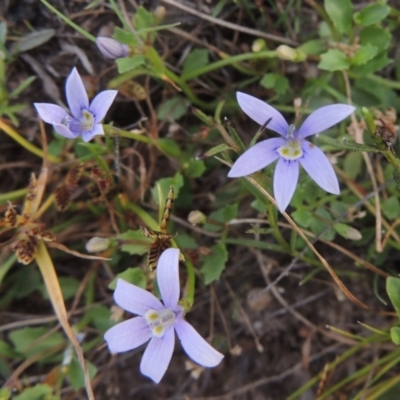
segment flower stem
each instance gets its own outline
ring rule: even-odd
[[[195,278],[194,267],[191,261],[186,257],[185,258],[185,264],[187,271],[188,276],[187,279],[187,293],[185,297],[181,300],[183,305],[185,309],[185,313],[189,312],[194,302],[195,282]]]
[[[274,236],[277,241],[281,246],[284,249],[290,254],[292,253],[289,245],[282,235],[276,220],[275,215],[274,208],[271,202],[267,199],[266,200],[266,205],[268,217],[269,222]]]
[[[44,155],[43,151],[32,144],[24,138],[17,132],[3,121],[0,118],[0,129],[2,130],[23,147],[30,152],[42,158],[44,157]],[[48,160],[53,163],[58,163],[60,162],[59,158],[54,156],[50,154],[48,154]]]
[[[83,29],[83,28],[76,24],[59,11],[45,0],[41,0],[42,3],[53,12],[60,18],[69,25],[85,37],[90,40],[94,42],[96,41],[96,38],[92,35]]]

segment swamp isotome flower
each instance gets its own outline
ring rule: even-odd
[[[300,163],[313,180],[323,189],[328,192],[334,194],[340,194],[338,181],[333,168],[325,154],[317,147],[304,138],[324,131],[347,117],[356,109],[352,106],[341,104],[337,104],[321,107],[308,116],[298,130],[294,125],[289,125],[280,112],[266,103],[252,96],[239,92],[237,92],[237,100],[241,108],[248,116],[259,124],[264,125],[269,119],[268,128],[280,134],[281,137],[268,139],[257,143],[241,155],[233,165],[227,176],[233,178],[247,176],[267,166],[278,159],[278,163],[275,169],[273,184],[274,195],[279,209],[282,213],[286,209],[294,193],[298,180]]]
[[[89,141],[95,136],[104,134],[103,126],[100,123],[104,117],[115,98],[117,94],[117,90],[107,90],[100,93],[93,99],[90,105],[87,94],[80,76],[76,69],[74,67],[66,82],[66,96],[68,104],[72,114],[72,117],[62,108],[58,105],[46,103],[33,103],[42,120],[53,125],[56,132],[62,136],[71,139],[76,139],[80,134],[85,142]]]
[[[111,352],[123,352],[134,349],[150,340],[142,358],[140,366],[141,373],[149,377],[156,383],[160,382],[171,360],[175,342],[174,329],[177,334],[186,353],[197,363],[206,367],[213,367],[219,364],[223,356],[205,341],[189,323],[184,320],[184,308],[178,304],[180,290],[179,277],[179,249],[171,248],[164,251],[159,260],[157,268],[157,280],[163,303],[151,293],[119,278],[114,295],[114,299],[119,306],[139,316],[120,323],[108,330],[104,336]]]

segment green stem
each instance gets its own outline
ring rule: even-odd
[[[11,192],[3,193],[5,194],[0,194],[0,205],[4,204],[8,201],[10,201],[21,198],[27,194],[28,190],[27,188],[22,188],[24,189],[19,189]]]
[[[263,51],[256,53],[246,53],[224,58],[213,63],[211,63],[197,69],[189,71],[188,73],[182,75],[181,79],[185,81],[197,78],[199,76],[220,68],[234,64],[239,62],[259,59],[266,58],[271,58],[276,57],[276,51],[272,51]]]
[[[42,158],[44,157],[44,155],[43,151],[32,144],[24,138],[21,135],[8,125],[6,124],[0,119],[0,129],[2,130],[23,147],[30,152]],[[50,162],[55,163],[59,163],[60,159],[48,153],[47,157]]]
[[[96,37],[95,37],[76,24],[50,4],[45,0],[41,0],[41,2],[53,12],[60,18],[69,25],[85,37],[90,40],[94,42],[96,41]]]
[[[280,230],[275,217],[274,207],[273,207],[271,202],[267,199],[266,200],[266,205],[268,217],[269,222],[272,229],[273,234],[275,238],[282,248],[287,250],[291,254],[291,250],[289,245],[283,237]]]
[[[4,261],[0,268],[0,286],[5,276],[13,265],[14,265],[17,259],[17,256],[14,254],[12,254],[9,258]]]
[[[185,314],[189,311],[192,306],[194,302],[195,284],[195,276],[194,267],[191,261],[189,260],[185,257],[185,264],[187,271],[188,276],[187,279],[187,294],[182,300],[181,298],[181,302],[185,309]]]
[[[106,136],[119,136],[125,138],[131,139],[145,143],[150,144],[155,144],[155,142],[150,138],[146,136],[139,134],[134,133],[117,128],[111,125],[103,125],[103,128]]]

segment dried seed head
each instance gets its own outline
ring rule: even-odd
[[[18,261],[24,264],[28,264],[32,262],[35,257],[38,243],[36,238],[28,236],[26,236],[14,244],[12,248],[17,254]]]
[[[59,211],[64,211],[67,209],[71,202],[71,191],[67,184],[62,183],[64,184],[62,184],[56,188],[55,193],[55,200],[56,206]]]
[[[8,202],[8,208],[5,214],[4,221],[5,219],[5,226],[10,227],[15,227],[17,224],[17,219],[18,215],[14,205],[10,202]]]
[[[68,173],[66,179],[66,184],[71,185],[69,186],[73,187],[77,186],[78,182],[80,179],[82,175],[83,171],[83,164],[78,164],[71,168]]]

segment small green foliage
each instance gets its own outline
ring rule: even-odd
[[[359,34],[360,42],[361,45],[371,45],[377,47],[381,51],[388,48],[391,40],[391,36],[389,32],[381,27],[377,26],[369,26],[362,29]]]
[[[362,169],[363,163],[363,157],[361,153],[362,152],[350,152],[348,153],[347,153],[344,159],[344,170],[349,177],[349,178],[354,179],[360,174]]]
[[[81,367],[78,361],[74,356],[71,361],[71,362],[68,366],[68,377],[72,387],[76,391],[84,387],[85,387],[84,377],[82,371]],[[87,366],[88,364],[89,375],[91,379],[94,378],[97,372],[97,367],[90,362],[86,360]]]
[[[23,37],[17,42],[14,43],[9,52],[13,55],[33,49],[40,46],[50,40],[55,34],[55,29],[42,29],[44,30],[35,31],[28,34]]]
[[[352,24],[353,8],[352,1],[348,0],[324,0],[325,9],[339,33],[345,34],[349,34]]]
[[[58,398],[56,397],[51,395],[53,391],[53,389],[49,386],[45,384],[38,384],[33,387],[29,388],[26,388],[23,392],[18,395],[14,397],[14,400],[55,400]]]
[[[137,55],[133,57],[129,57],[119,58],[116,61],[116,62],[118,69],[118,73],[122,74],[129,71],[137,69],[137,68],[142,66],[146,63],[146,59],[145,56],[141,55]]]
[[[264,75],[264,76],[260,82],[261,86],[262,86],[269,89],[273,89],[275,90],[277,94],[285,94],[289,87],[289,83],[288,79],[280,74],[274,73],[269,73]]]
[[[309,211],[300,209],[295,211],[292,214],[292,216],[296,223],[297,223],[302,226],[302,227],[307,228],[309,227],[312,220],[312,213]]]
[[[390,220],[395,220],[400,214],[400,204],[397,194],[396,196],[392,196],[384,200],[382,200],[381,205],[381,209],[385,217],[389,219]]]
[[[209,53],[207,49],[195,49],[188,55],[183,65],[182,75],[185,76],[185,73],[190,72],[195,69],[208,65],[209,61]]]
[[[318,68],[328,71],[337,71],[346,70],[350,68],[351,63],[349,59],[342,51],[335,49],[330,49],[325,53],[321,55],[321,60],[319,64],[318,63]]]
[[[116,275],[116,276],[113,281],[108,285],[109,289],[114,290],[115,290],[117,283],[118,278],[120,278],[130,283],[140,287],[145,288],[146,286],[146,278],[143,270],[139,268],[128,268],[128,269]]]
[[[168,155],[167,156],[179,159],[181,156],[181,150],[178,144],[174,140],[167,138],[161,138],[157,140],[157,144],[164,154]]]
[[[73,277],[66,277],[62,276],[64,277],[59,277],[59,280],[64,300],[68,300],[74,297],[76,294],[78,290],[81,283],[80,281]],[[44,299],[49,299],[49,297],[46,289],[44,285],[45,284],[42,284],[39,289]]]
[[[7,388],[1,388],[0,391],[0,400],[9,400],[11,396],[11,393],[9,389]]]
[[[188,108],[190,103],[184,97],[180,96],[175,96],[166,101],[160,105],[157,110],[157,115],[160,120],[174,121],[178,120],[184,116],[188,112]]]
[[[400,319],[400,278],[390,277],[386,279],[386,290],[390,300],[396,311]]]
[[[238,210],[238,203],[234,203],[223,207],[211,213],[208,217],[208,223],[204,224],[204,229],[210,231],[215,232],[220,231],[224,229],[226,223],[235,218],[236,218]]]
[[[348,225],[341,223],[337,223],[333,225],[334,230],[338,233],[338,234],[346,239],[353,240],[359,240],[363,237],[362,236],[360,232],[354,228]]]
[[[121,250],[130,254],[131,255],[136,254],[143,255],[147,250],[147,246],[151,244],[151,239],[144,237],[140,229],[135,230],[128,230],[118,236],[118,240],[119,239],[123,241],[128,241],[121,246]]]
[[[378,23],[388,16],[390,11],[390,7],[386,5],[380,4],[370,4],[364,8],[360,11],[354,14],[354,20],[358,25],[367,26],[373,25]]]
[[[184,182],[182,174],[178,172],[174,177],[169,178],[165,178],[158,180],[152,190],[152,195],[153,199],[158,206],[159,204],[159,189],[164,197],[163,201],[165,201],[165,197],[167,194],[170,186],[174,186],[174,195],[175,201],[179,196],[180,189],[183,187]]]
[[[14,346],[15,351],[28,358],[45,351],[48,351],[57,347],[64,343],[64,338],[60,332],[54,332],[50,335],[48,335],[49,331],[46,327],[26,327],[21,329],[13,331],[10,333],[9,337]]]
[[[377,47],[370,44],[365,45],[358,48],[355,54],[351,59],[351,64],[359,66],[359,65],[363,65],[365,64],[372,59],[373,59],[378,52],[378,48]]]
[[[397,345],[400,345],[400,327],[393,327],[390,329],[390,333],[392,341]]]
[[[228,260],[228,253],[225,244],[220,242],[212,247],[209,255],[203,257],[203,263],[201,269],[202,274],[204,279],[204,283],[207,285],[214,281],[219,279],[222,273],[225,268],[226,261]]]

